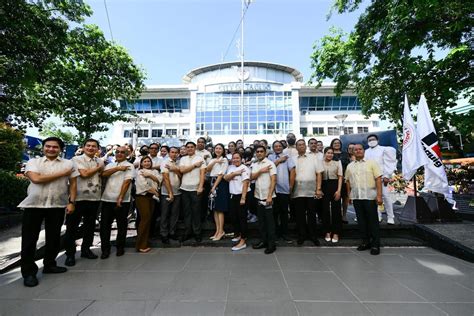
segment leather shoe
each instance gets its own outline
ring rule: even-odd
[[[170,236],[169,234],[169,238],[172,240],[179,240],[179,239],[175,234],[171,234]]]
[[[196,235],[195,240],[197,243],[201,243],[202,241],[202,237],[201,236],[197,236]]]
[[[180,238],[180,242],[182,243],[190,239],[191,236],[187,234],[185,235],[184,235]]]
[[[75,257],[73,256],[67,256],[65,261],[65,265],[68,266],[75,266]]]
[[[297,245],[300,246],[302,246],[303,245],[305,240],[303,239],[298,239],[297,241]]]
[[[170,244],[170,241],[168,237],[162,237],[161,239],[162,243],[167,245]]]
[[[273,253],[276,249],[276,247],[268,247],[270,248],[266,248],[264,252],[265,254],[269,254]]]
[[[357,248],[358,251],[362,251],[367,250],[371,248],[372,247],[368,244],[362,243],[364,244],[359,245]]]
[[[256,244],[253,244],[252,247],[254,249],[262,249],[268,247],[264,244],[266,243],[260,242]]]
[[[34,287],[38,285],[39,283],[37,278],[35,277],[37,276],[30,276],[32,275],[24,277],[24,286],[29,287]]]
[[[312,239],[312,243],[313,242],[315,246],[320,246],[320,242],[317,238],[313,238],[315,239]]]
[[[116,255],[117,257],[122,256],[123,256],[125,252],[123,248],[117,248]]]
[[[101,259],[105,259],[109,258],[110,254],[110,253],[109,251],[106,251],[102,252],[100,259],[101,257]]]
[[[82,251],[81,254],[81,258],[93,259],[97,259],[99,257],[90,250],[86,250],[88,251]]]
[[[52,266],[50,267],[44,267],[43,270],[43,274],[54,274],[63,273],[67,272],[67,268],[58,266]]]
[[[372,247],[370,250],[370,254],[373,255],[379,255],[380,253],[380,248],[378,247]]]

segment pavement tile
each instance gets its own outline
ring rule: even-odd
[[[158,304],[158,301],[146,301],[130,300],[132,301],[123,300],[119,301],[115,300],[99,300],[95,301],[83,311],[80,314],[80,316],[96,316],[94,315],[108,316],[108,315],[112,316],[145,315],[151,315]]]
[[[437,308],[433,305],[429,303],[385,303],[365,303],[366,306],[371,310],[374,315],[387,316],[397,316],[401,315],[406,316],[437,316],[446,315],[444,312]]]
[[[40,316],[49,315],[53,315],[57,316],[62,315],[76,315],[89,305],[93,302],[92,301],[82,300],[40,300],[14,299],[9,301],[0,300],[0,315],[27,315],[31,316],[36,315]]]
[[[363,258],[354,253],[346,254],[343,253],[339,254],[319,254],[318,258],[329,267],[332,271],[339,271],[347,273],[357,273],[360,271],[378,271],[378,268]]]
[[[320,260],[316,254],[302,253],[276,253],[277,260],[280,266],[283,271],[330,271],[329,267]]]
[[[327,316],[338,316],[342,315],[361,316],[365,316],[371,313],[369,311],[363,304],[356,302],[303,302],[297,301],[296,305],[300,316],[312,316],[316,315]]]
[[[147,256],[148,260],[144,261],[143,264],[139,265],[136,269],[138,271],[182,271],[187,263],[194,253],[192,252],[165,252],[161,251],[157,253]]]
[[[375,301],[386,302],[426,302],[423,298],[417,295],[405,287],[401,285],[387,274],[382,272],[371,272],[361,271],[357,273],[347,273],[335,272],[340,278],[351,290],[357,297],[359,299],[364,302],[368,301],[371,302]]]
[[[334,273],[330,272],[301,272],[285,271],[283,272],[292,296],[293,300],[330,301],[356,301],[356,299],[338,279]]]
[[[227,284],[229,281],[229,272],[225,271],[182,271],[176,275],[175,279],[166,293],[162,298],[162,300],[175,301],[184,301],[188,300],[197,301],[207,301],[211,300],[220,301],[225,301],[227,292]]]
[[[446,277],[434,277],[432,273],[427,273],[423,274],[419,273],[390,273],[391,276],[429,301],[434,302],[474,302],[474,291],[467,289]]]
[[[371,263],[375,269],[379,271],[390,272],[427,272],[427,268],[412,260],[410,260],[398,254],[381,254],[377,256],[371,255],[367,253],[363,253],[362,256],[363,259]]]
[[[232,271],[279,271],[280,269],[277,262],[275,255],[268,255],[261,253],[252,253],[248,254],[233,255],[230,262]]]
[[[224,315],[225,302],[177,302],[161,301],[156,308],[152,315],[163,316],[219,316]]]
[[[195,253],[189,261],[186,266],[185,270],[188,271],[231,271],[231,262],[233,258],[232,253],[223,254],[225,253]]]
[[[290,294],[280,271],[262,271],[251,269],[253,270],[232,271],[230,281],[228,293],[228,301],[249,301],[272,300],[290,300]]]
[[[472,303],[436,303],[435,305],[440,308],[451,316],[470,316],[474,315],[474,302]]]
[[[298,313],[293,302],[291,301],[279,300],[277,301],[260,301],[256,302],[242,301],[241,302],[235,301],[231,301],[227,303],[225,313],[226,316],[248,316],[287,316],[298,315]]]

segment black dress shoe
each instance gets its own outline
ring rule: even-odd
[[[35,277],[37,276],[28,276],[24,277],[24,286],[29,287],[34,287],[38,285],[39,283],[37,278]]]
[[[285,235],[284,235],[280,238],[283,240],[287,243],[289,244],[293,243],[293,239],[292,239]]]
[[[262,249],[267,247],[267,245],[265,243],[261,242],[254,244],[252,246],[253,249]]]
[[[360,245],[357,248],[358,251],[362,251],[367,250],[371,248],[370,244],[366,244],[364,243]]]
[[[163,244],[168,244],[166,245],[170,244],[170,241],[168,237],[162,237],[161,240]]]
[[[88,251],[82,251],[81,253],[81,257],[83,258],[92,259],[96,259],[99,257],[90,250],[86,250]]]
[[[202,237],[200,236],[196,236],[195,239],[196,242],[198,243],[202,242]]]
[[[117,248],[116,255],[117,257],[122,256],[123,256],[125,252],[124,248]]]
[[[73,256],[67,256],[65,261],[65,265],[68,266],[75,266],[75,257]]]
[[[54,274],[63,273],[67,272],[67,268],[58,266],[52,266],[50,267],[44,267],[43,270],[43,274]]]
[[[183,235],[180,239],[181,244],[182,243],[190,239],[191,236],[187,234]]]
[[[372,247],[370,250],[370,254],[373,255],[379,255],[380,253],[380,248],[378,247]]]
[[[109,258],[110,254],[110,253],[109,251],[106,251],[102,252],[100,259],[101,257],[101,259],[105,259]]]
[[[271,254],[271,253],[275,252],[276,248],[277,247],[268,247],[270,248],[266,248],[264,252],[266,254]]]
[[[302,246],[305,240],[304,239],[300,239],[300,237],[297,241],[297,245],[300,246]]]
[[[312,239],[312,243],[313,242],[315,246],[320,246],[320,242],[317,238],[313,238],[315,239]]]

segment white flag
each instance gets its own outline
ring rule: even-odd
[[[441,159],[441,151],[438,143],[438,139],[428,107],[425,97],[421,95],[418,108],[417,127],[417,131],[426,155],[430,162],[425,167],[424,189],[442,194],[447,195],[449,191],[447,178],[445,169]]]
[[[416,131],[415,126],[410,110],[407,97],[405,94],[404,112],[403,117],[403,144],[402,148],[403,152],[402,165],[402,169],[403,177],[407,180],[411,180],[415,174],[418,168],[425,165],[429,163],[420,140]]]

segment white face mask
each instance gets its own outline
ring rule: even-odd
[[[378,141],[376,140],[372,140],[368,142],[369,147],[370,147],[372,148],[377,146],[378,145]]]

